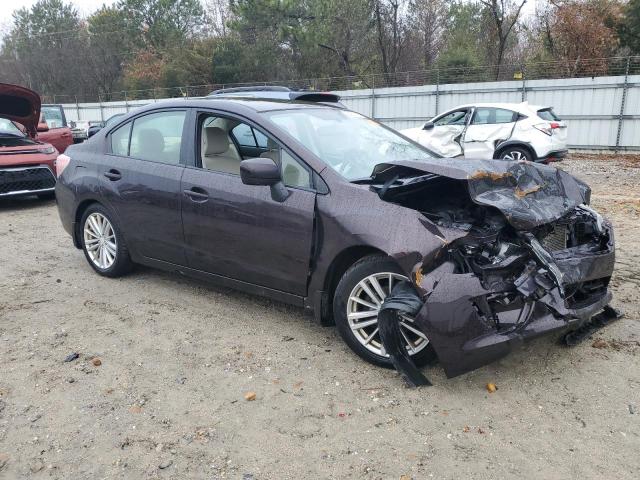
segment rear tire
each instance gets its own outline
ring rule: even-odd
[[[532,161],[533,158],[531,154],[526,148],[520,147],[509,147],[500,153],[499,159],[503,160],[516,161],[521,161],[523,160]]]
[[[379,335],[374,333],[377,328],[377,321],[366,328],[353,328],[363,321],[370,322],[377,319],[377,314],[368,314],[366,305],[361,311],[350,311],[360,307],[353,302],[352,298],[360,293],[359,299],[372,304],[372,297],[364,292],[367,288],[378,297],[376,301],[380,301],[380,296],[375,288],[370,287],[361,288],[362,282],[373,278],[386,296],[389,290],[389,282],[395,283],[406,279],[399,267],[390,257],[382,255],[372,255],[363,258],[350,267],[342,277],[336,289],[333,302],[334,319],[339,333],[347,345],[359,356],[368,362],[386,368],[394,368],[388,356],[379,350],[381,345]],[[414,340],[414,352],[409,349],[409,354],[417,366],[422,366],[435,360],[435,352],[426,337],[422,338],[405,329],[410,340]],[[349,320],[349,314],[360,313],[367,316],[359,320]]]
[[[80,240],[86,259],[93,269],[100,275],[113,278],[121,276],[129,272],[133,266],[128,249],[120,228],[114,217],[105,207],[97,203],[89,206],[83,214],[80,226]]]

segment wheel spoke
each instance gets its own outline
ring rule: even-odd
[[[377,317],[379,311],[375,310],[366,310],[368,311],[363,311],[353,312],[348,314],[348,318],[352,320],[357,320],[365,318],[376,317]]]
[[[401,327],[402,327],[410,331],[421,338],[427,341],[428,341],[428,339],[426,335],[422,332],[416,328],[407,323],[403,321],[400,323]]]
[[[368,345],[374,337],[379,331],[379,329],[377,326],[374,331],[367,337],[363,343],[364,345]]]
[[[408,346],[410,351],[414,353],[416,352],[415,348],[413,344],[406,335],[404,331],[401,328],[400,331],[406,343],[406,346]]]
[[[351,295],[350,300],[371,309],[377,310],[379,308],[374,304],[366,301],[358,297],[352,296]]]
[[[366,280],[363,280],[360,285],[361,287],[369,297],[370,299],[374,301],[374,302],[379,308],[381,306],[381,302],[368,285],[367,286]]]
[[[376,319],[359,322],[352,325],[351,328],[354,330],[358,330],[378,323],[377,317]]]
[[[377,278],[372,276],[369,280],[379,297],[380,302],[384,301],[387,295],[384,292]]]

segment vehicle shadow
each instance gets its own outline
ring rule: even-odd
[[[28,210],[42,207],[55,205],[55,199],[41,199],[36,196],[24,196],[26,197],[10,198],[0,198],[0,212],[5,211],[17,211]]]

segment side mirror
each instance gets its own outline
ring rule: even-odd
[[[423,127],[424,130],[428,130],[433,129],[435,125],[434,124],[432,121],[429,121],[425,123]]]
[[[40,132],[48,132],[49,130],[48,124],[45,122],[39,122],[37,126],[37,131]]]
[[[282,175],[279,167],[272,159],[259,157],[260,158],[252,158],[241,161],[240,166],[240,173],[242,182],[247,185],[265,186],[269,186],[271,190],[271,196],[274,201],[283,202],[288,198],[289,192],[286,188],[282,180]]]

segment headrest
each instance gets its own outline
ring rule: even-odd
[[[229,148],[229,138],[226,132],[222,129],[218,127],[206,127],[205,129],[206,143],[204,155],[209,155],[224,154]]]
[[[160,131],[156,129],[142,129],[139,134],[139,150],[146,152],[150,154],[158,154],[164,152],[165,145],[164,141],[164,137]]]

